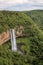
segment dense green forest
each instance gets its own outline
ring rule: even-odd
[[[0,33],[1,33],[7,30],[10,30],[10,28],[20,28],[18,27],[23,26],[24,30],[23,31],[24,34],[28,36],[22,38],[18,38],[16,39],[17,41],[16,40],[17,44],[19,50],[17,52],[13,52],[11,49],[11,44],[10,40],[4,44],[0,46],[0,65],[43,65],[43,31],[41,30],[43,27],[41,28],[39,27],[43,26],[38,24],[40,24],[39,19],[40,21],[43,20],[43,14],[42,16],[43,11],[38,11],[40,12],[36,11],[34,12],[33,10],[32,13],[33,11],[33,15],[28,12],[19,12],[7,11],[0,11]],[[38,20],[32,19],[32,15],[34,19],[36,16],[36,19]],[[39,17],[42,17],[38,19],[37,19],[39,15]],[[38,14],[35,14],[35,12],[36,12]],[[41,12],[40,14],[38,13]],[[27,14],[28,13],[28,16]],[[37,21],[37,24],[36,22]],[[43,21],[42,22],[43,24]]]
[[[25,12],[26,14],[32,18],[33,21],[34,19],[34,22],[38,25],[41,30],[43,30],[43,10],[32,10],[34,11],[29,11]]]

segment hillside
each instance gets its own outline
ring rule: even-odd
[[[18,52],[13,52],[11,49],[11,44],[10,40],[3,45],[0,46],[0,65],[43,65],[43,34],[41,30],[39,28],[31,18],[31,17],[28,16],[22,12],[18,12],[6,11],[0,11],[0,34],[7,30],[11,30],[9,29],[14,28],[17,32],[18,28],[20,32],[21,29],[20,28],[21,25],[23,27],[22,32],[24,35],[25,33],[25,37],[17,38],[17,40],[16,43],[17,41]]]
[[[43,10],[32,10],[34,11],[30,11],[24,12],[32,18],[32,20],[34,20],[34,22],[38,25],[41,30],[43,30]]]

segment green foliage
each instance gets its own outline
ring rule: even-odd
[[[14,52],[11,50],[11,42],[10,41],[6,42],[5,44],[0,46],[0,65],[43,65],[43,32],[40,30],[39,27],[35,24],[35,22],[34,22],[35,20],[33,20],[31,19],[32,18],[28,12],[29,16],[26,15],[26,14],[24,14],[25,12],[23,13],[24,12],[0,11],[0,33],[2,33],[3,31],[6,31],[7,29],[10,29],[10,28],[16,28],[17,27],[23,26],[24,30],[23,32],[27,36],[22,38],[17,38],[17,46],[19,51],[18,52]],[[39,14],[37,14],[38,16]],[[40,15],[41,16],[41,14]],[[34,12],[33,12],[34,13]],[[30,16],[30,17],[29,17]],[[41,20],[41,19],[40,20]]]
[[[43,30],[43,10],[35,10],[26,12],[25,13],[32,18],[33,21],[34,19],[34,22],[38,25],[41,30]]]

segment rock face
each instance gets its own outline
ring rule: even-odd
[[[7,31],[2,33],[1,35],[0,33],[0,45],[3,44],[9,40],[10,40],[10,31],[8,29]],[[15,32],[17,37],[22,36],[23,36],[23,30],[22,32],[23,27],[21,25],[21,27],[17,29],[17,32],[15,29]]]
[[[24,27],[23,26],[19,26],[21,27],[17,27],[15,30],[16,34],[16,36],[20,37],[18,36],[23,36]]]
[[[0,33],[0,45],[4,43],[10,39],[10,34],[8,30],[7,31],[2,33],[1,35]]]

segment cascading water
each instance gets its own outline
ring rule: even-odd
[[[16,37],[14,29],[10,29],[11,40],[12,46],[12,51],[17,51],[16,39]]]

